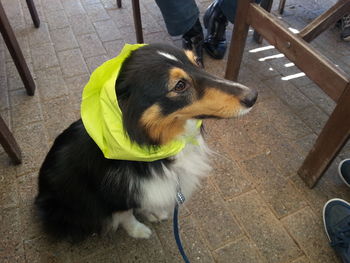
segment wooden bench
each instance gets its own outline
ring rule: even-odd
[[[307,44],[332,25],[345,14],[350,12],[350,0],[340,0],[332,7],[309,24],[298,35],[294,34],[284,27],[276,17],[265,10],[263,7],[271,7],[272,0],[264,0],[261,6],[254,3],[254,0],[238,0],[237,15],[230,45],[225,78],[232,80],[237,80],[249,27],[253,27],[261,36],[282,53],[312,80],[331,98],[336,102],[336,106],[312,148],[298,171],[298,173],[309,187],[313,187],[331,163],[348,139],[350,134],[350,77],[311,46]]]

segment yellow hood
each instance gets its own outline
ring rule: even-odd
[[[126,58],[135,50],[145,45],[139,44],[132,45],[126,44],[118,56],[112,59],[107,61],[95,70],[92,74],[89,81],[83,90],[81,109],[81,117],[86,130],[90,136],[95,142],[104,154],[105,158],[112,159],[138,161],[145,161],[149,162],[173,156],[180,152],[185,146],[187,142],[193,142],[193,139],[182,139],[174,140],[167,144],[156,147],[149,147],[141,146],[131,141],[123,127],[122,114],[118,104],[115,89],[115,83],[122,65]],[[200,126],[201,122],[199,120],[196,127]]]

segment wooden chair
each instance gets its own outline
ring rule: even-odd
[[[24,86],[28,95],[33,96],[35,92],[35,83],[32,77],[21,50],[14,33],[11,27],[3,7],[0,0],[0,30],[6,45],[10,53],[21,78],[24,84]],[[0,115],[0,143],[13,161],[13,162],[17,164],[21,163],[21,152],[19,147],[15,139],[4,121]],[[35,27],[39,27],[40,21],[36,10],[34,5],[33,0],[26,0]]]
[[[350,135],[350,81],[349,76],[318,52],[308,43],[332,25],[345,14],[350,12],[350,0],[340,0],[327,11],[318,17],[296,35],[292,33],[282,25],[276,17],[266,11],[251,0],[239,0],[233,35],[232,36],[226,70],[226,78],[232,80],[237,80],[248,31],[250,25],[256,30],[272,45],[273,45],[301,70],[312,80],[329,96],[337,103],[335,108],[317,139],[314,145],[304,161],[298,172],[301,177],[309,187],[313,187],[325,171],[346,142]]]

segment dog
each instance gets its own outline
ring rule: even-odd
[[[117,64],[109,63],[98,73],[98,69],[93,73],[83,93],[82,118],[73,123],[56,138],[39,171],[38,192],[35,203],[45,230],[56,238],[66,238],[76,241],[82,240],[91,234],[114,230],[121,226],[134,238],[149,238],[152,232],[147,226],[136,219],[135,213],[140,213],[152,222],[166,220],[176,204],[176,196],[179,191],[188,199],[204,177],[210,172],[210,151],[204,142],[202,125],[200,120],[208,118],[231,118],[243,115],[250,111],[257,98],[257,92],[241,84],[216,77],[205,72],[197,63],[195,55],[190,51],[163,44],[151,44],[137,47],[128,54],[122,51],[124,59],[117,73],[113,71]],[[105,71],[110,71],[111,78],[108,83],[113,86],[107,96],[111,97],[111,105],[104,105],[106,98],[101,100],[101,108],[95,104],[100,95],[100,91],[90,96],[100,79],[93,74],[105,75]],[[115,152],[108,152],[114,147],[111,134],[116,127],[119,127],[116,143],[123,139],[129,148],[124,152],[117,147]],[[137,148],[141,156],[134,158],[129,149]],[[100,132],[106,132],[102,139]],[[95,117],[88,121],[90,115]],[[90,102],[84,106],[85,100]],[[109,113],[110,117],[104,119]]]

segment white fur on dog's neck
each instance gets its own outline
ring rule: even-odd
[[[141,210],[152,211],[169,210],[173,209],[175,203],[178,184],[179,184],[183,193],[188,200],[192,193],[199,184],[202,177],[208,176],[211,169],[208,158],[210,151],[206,145],[196,125],[196,121],[190,119],[186,124],[184,136],[191,136],[198,142],[194,144],[188,143],[180,153],[173,157],[174,159],[173,163],[167,167],[163,166],[164,175],[159,175],[154,171],[152,178],[146,179],[141,183]]]

